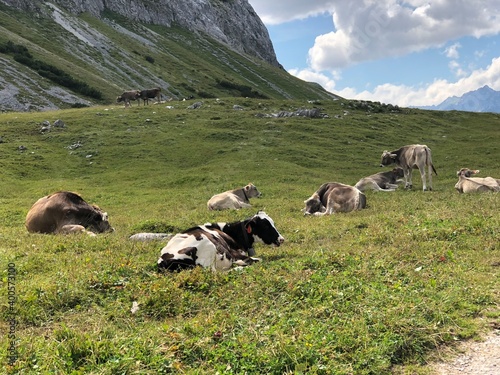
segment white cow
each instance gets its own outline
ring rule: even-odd
[[[471,170],[467,168],[463,168],[456,172],[459,179],[454,188],[460,193],[483,192],[487,192],[491,191],[496,192],[500,191],[500,179],[496,179],[491,177],[479,178],[470,176],[480,173],[480,170]]]
[[[262,195],[255,186],[251,183],[242,188],[232,190],[217,194],[211,197],[207,204],[208,210],[215,210],[234,209],[247,208],[251,207],[249,202],[249,198],[258,197]]]

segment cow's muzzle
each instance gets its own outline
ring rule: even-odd
[[[284,237],[280,236],[279,236],[277,240],[276,239],[275,244],[278,248],[285,240]]]

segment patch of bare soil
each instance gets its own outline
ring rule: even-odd
[[[459,344],[456,349],[455,355],[447,356],[440,362],[436,363],[431,366],[432,372],[437,375],[500,375],[500,327],[492,331],[485,337],[483,341],[478,342],[474,341],[469,341]]]

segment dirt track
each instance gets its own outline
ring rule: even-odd
[[[436,375],[500,375],[500,329],[495,329],[486,336],[484,340],[480,342],[470,341],[460,344],[457,348],[458,355],[432,365]]]

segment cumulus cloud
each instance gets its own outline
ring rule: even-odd
[[[430,1],[409,1],[389,0],[381,1],[363,0],[361,5],[357,2],[337,2],[334,7],[333,18],[336,30],[317,37],[314,45],[309,51],[309,60],[312,68],[318,71],[343,68],[356,63],[382,58],[400,56],[432,47],[438,47],[450,40],[469,35],[477,37],[500,33],[500,11],[497,0],[487,0],[476,3],[452,0]],[[449,53],[458,53],[458,46],[449,50]]]
[[[459,62],[462,45],[455,41],[467,36],[478,38],[500,34],[500,2],[496,0],[480,0],[473,2],[462,0],[360,0],[356,1],[334,0],[290,0],[286,1],[248,0],[267,26],[330,13],[333,22],[332,31],[317,36],[308,53],[307,68],[290,70],[290,73],[304,80],[317,82],[327,89],[346,98],[378,101],[395,104],[402,106],[439,104],[450,96],[460,96],[467,92],[487,84],[495,90],[500,90],[500,58],[493,59],[487,68],[475,70],[471,64],[465,68]],[[450,59],[448,67],[458,80],[454,82],[437,78],[430,83],[421,83],[417,86],[385,83],[361,92],[353,87],[338,88],[340,73],[344,68],[368,61],[398,57],[433,48],[441,48],[443,55]],[[484,51],[477,50],[474,56],[477,60],[483,55]]]
[[[266,0],[249,0],[249,2],[265,24],[268,25],[274,25],[296,20],[303,19],[325,13],[331,13],[334,6],[339,0],[311,0],[307,1],[301,0],[272,1]]]
[[[474,2],[462,0],[362,0],[356,1],[334,0],[290,0],[284,1],[248,0],[262,19],[268,25],[282,23],[329,12],[333,18],[334,26],[331,32],[318,36],[314,45],[309,51],[309,64],[316,71],[341,69],[350,65],[375,59],[399,56],[429,48],[443,46],[447,41],[466,36],[478,37],[500,33],[500,5],[498,0],[481,0]]]
[[[492,60],[490,65],[486,68],[477,70],[455,82],[450,82],[446,80],[437,80],[427,85],[420,87],[416,87],[403,85],[385,84],[377,86],[371,91],[356,92],[356,90],[349,88],[335,91],[336,94],[349,99],[368,100],[394,104],[401,106],[420,106],[435,105],[439,104],[451,96],[460,96],[467,92],[474,90],[485,85],[487,85],[496,90],[500,90],[500,57]]]

